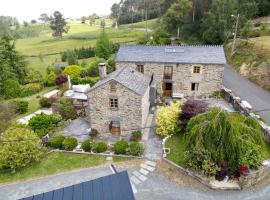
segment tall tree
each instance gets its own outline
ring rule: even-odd
[[[9,103],[8,103],[4,101],[0,101],[0,133],[2,132],[12,123],[15,116],[15,107]]]
[[[0,90],[0,97],[3,93],[3,85],[6,80],[11,79],[19,81],[19,83],[24,83],[24,82],[26,75],[26,62],[25,62],[23,57],[15,50],[15,42],[8,36],[4,36],[4,37],[0,39]]]
[[[97,57],[103,58],[107,60],[110,56],[112,53],[112,46],[110,41],[104,29],[101,32],[101,33],[96,43],[95,53]]]
[[[49,22],[50,20],[50,16],[49,18],[48,14],[44,13],[40,15],[39,20],[45,23]]]
[[[50,28],[51,28],[53,32],[52,35],[55,37],[62,37],[63,35],[63,33],[68,33],[69,27],[68,28],[67,23],[62,14],[58,11],[54,12],[53,16],[50,22]]]

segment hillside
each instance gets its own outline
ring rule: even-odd
[[[16,44],[17,50],[23,54],[26,58],[29,67],[35,68],[39,70],[45,75],[46,67],[54,62],[60,62],[60,53],[63,51],[84,46],[94,46],[101,29],[97,26],[91,26],[86,24],[76,23],[69,23],[70,29],[68,33],[62,38],[53,38],[49,29],[46,28],[45,31],[40,32],[39,36],[24,38],[26,39],[17,39]],[[129,26],[122,26],[118,29],[112,28],[106,28],[106,32],[107,32],[112,42],[121,43],[133,43],[144,34],[144,30],[131,30]],[[136,27],[142,27],[140,24]],[[136,26],[136,24],[133,25]]]

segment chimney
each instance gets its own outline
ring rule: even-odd
[[[98,64],[99,68],[99,73],[100,79],[104,79],[107,75],[106,67],[106,63],[100,63]]]

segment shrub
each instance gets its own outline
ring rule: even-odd
[[[43,150],[40,144],[40,140],[32,130],[24,126],[20,125],[18,126],[13,126],[11,127],[1,135],[1,140],[13,141],[13,140],[17,141],[22,140],[24,140],[24,142],[11,142],[1,143],[0,154],[0,170],[9,169],[13,172],[14,172],[19,168],[25,167],[26,166],[32,162],[35,161],[39,160],[42,154]]]
[[[30,96],[39,92],[43,89],[43,86],[39,83],[28,83],[30,84],[23,85],[21,88],[21,97],[23,97]]]
[[[106,143],[102,142],[97,142],[96,144],[95,142],[92,148],[92,152],[93,151],[97,153],[101,153],[106,151],[107,149],[108,148]]]
[[[86,77],[82,78],[80,77],[76,77],[71,79],[72,84],[76,85],[83,84],[90,84],[90,86],[92,86],[96,84],[100,79],[99,77]]]
[[[55,84],[59,86],[60,85],[68,81],[68,77],[66,75],[60,74],[56,77],[55,82]]]
[[[98,131],[95,129],[91,129],[90,133],[89,131],[89,136],[92,137],[96,137],[98,135]]]
[[[265,149],[267,144],[264,142],[262,130],[259,124],[255,119],[239,114],[225,112],[219,109],[212,109],[207,112],[191,119],[187,126],[187,138],[186,155],[187,163],[193,167],[198,169],[205,170],[205,167],[203,161],[208,160],[211,165],[213,166],[223,162],[227,163],[231,172],[236,172],[239,165],[245,165],[256,169],[262,160],[262,156],[267,154]]]
[[[62,149],[63,143],[63,142],[65,138],[62,134],[55,134],[55,136],[53,138],[49,140],[49,145],[54,148],[58,149]]]
[[[95,143],[89,140],[85,140],[82,144],[82,149],[86,152],[90,152],[91,151],[94,144]]]
[[[72,151],[78,144],[78,142],[76,138],[65,138],[63,142],[63,148],[68,151]]]
[[[73,119],[77,118],[77,113],[75,107],[74,108],[72,99],[67,98],[63,97],[62,99],[61,97],[59,108],[59,112],[62,117],[64,120]]]
[[[55,84],[56,77],[56,73],[54,71],[50,71],[48,75],[47,73],[46,80],[46,85],[49,86],[54,86]]]
[[[190,100],[192,99],[188,100],[181,106],[182,112],[180,116],[180,121],[181,119],[182,124],[186,125],[191,118],[197,115],[206,111],[208,104],[203,101],[197,100]]]
[[[36,70],[33,68],[28,68],[27,73],[25,80],[25,83],[39,83],[43,82],[43,78],[41,73],[37,70]]]
[[[71,66],[66,66],[64,70],[63,69],[63,74],[69,75],[71,79],[76,77],[80,77],[80,76],[82,72],[82,67],[75,65],[69,65]]]
[[[134,131],[133,133],[132,131],[131,138],[132,141],[137,141],[141,140],[142,136],[142,133],[139,131]]]
[[[18,81],[9,79],[10,80],[6,80],[3,85],[3,94],[5,98],[5,99],[9,99],[13,98],[20,97],[21,93],[21,88]]]
[[[173,103],[170,106],[166,107],[159,107],[157,111],[157,134],[161,136],[166,136],[172,134],[178,133],[180,131],[180,127],[178,121],[180,113],[180,102],[178,101]]]
[[[220,169],[216,164],[208,160],[204,160],[202,165],[202,169],[206,175],[211,176],[211,175],[215,175]]]
[[[114,150],[115,154],[126,154],[127,151],[129,146],[127,141],[123,140],[116,142],[113,147],[113,152]]]
[[[41,107],[46,108],[50,108],[51,106],[51,99],[45,97],[41,97],[39,100],[39,103]]]
[[[36,115],[32,117],[29,121],[28,126],[33,130],[41,137],[42,137],[49,133],[50,131],[55,130],[56,126],[57,126],[58,120],[55,116],[51,115],[47,115],[47,114],[42,113],[37,115]]]
[[[129,154],[133,156],[139,156],[143,154],[144,150],[143,144],[142,144],[138,142],[131,142],[129,146]]]
[[[105,59],[101,58],[95,57],[90,63],[88,67],[87,68],[88,75],[92,77],[96,77],[99,76],[99,72],[98,65],[100,63],[105,63],[106,61]]]
[[[29,103],[26,101],[21,100],[19,101],[14,101],[16,112],[18,114],[23,114],[27,112],[28,110]]]

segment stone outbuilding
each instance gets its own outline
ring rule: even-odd
[[[207,97],[212,95],[216,91],[220,90],[222,84],[224,68],[226,64],[226,60],[223,48],[223,46],[202,46],[198,45],[192,46],[165,46],[131,45],[125,45],[120,47],[116,57],[116,68],[121,69],[122,67],[129,66],[146,75],[153,78],[157,85],[157,91],[160,96],[173,97]]]
[[[122,67],[108,75],[106,75],[106,65],[100,65],[99,69],[101,80],[94,85],[87,94],[88,96],[89,104],[87,110],[87,116],[90,122],[92,129],[96,129],[100,134],[99,135],[105,140],[114,136],[117,138],[129,139],[131,132],[138,130],[142,131],[143,127],[145,126],[150,108],[150,90],[151,78],[137,71],[131,67]]]

